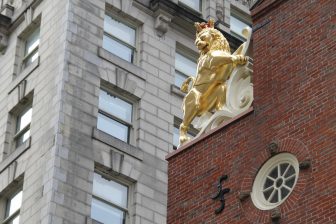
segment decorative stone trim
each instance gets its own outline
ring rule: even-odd
[[[97,129],[98,128],[93,128],[92,138],[97,140],[110,146],[119,151],[135,158],[141,161],[143,160],[143,151],[140,149],[124,142],[104,132]],[[111,164],[112,162],[111,167],[118,171],[120,171],[121,164],[123,159],[118,154],[112,153],[111,155],[112,159]]]
[[[126,71],[131,73],[141,79],[145,80],[146,78],[146,72],[141,68],[129,62],[124,60],[113,54],[101,47],[99,47],[98,50],[98,56],[103,59],[110,62],[116,66]]]
[[[155,20],[154,28],[156,29],[157,33],[158,36],[160,37],[164,36],[167,31],[168,31],[169,23],[171,22],[171,18],[166,15],[162,12],[158,14]]]
[[[27,79],[30,74],[39,66],[40,62],[40,57],[39,57],[27,67],[20,73],[18,74],[11,84],[9,94],[17,87],[26,79]]]
[[[1,173],[8,167],[26,151],[30,148],[31,144],[31,137],[29,137],[24,143],[17,148],[5,159],[0,163],[0,173]]]

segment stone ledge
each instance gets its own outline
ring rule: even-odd
[[[104,132],[97,129],[98,128],[93,128],[92,138],[101,142],[119,151],[135,158],[141,161],[143,160],[144,154],[142,150],[116,138]]]
[[[146,80],[146,73],[142,68],[135,65],[125,60],[124,60],[117,56],[104,49],[101,47],[99,47],[98,50],[98,56],[103,59],[110,62],[116,66],[122,69],[127,71],[141,79]]]
[[[0,173],[1,173],[12,163],[18,158],[26,151],[30,148],[31,144],[31,137],[29,137],[24,143],[17,148],[5,159],[0,163]]]
[[[7,93],[9,94],[24,80],[39,66],[40,62],[40,57],[38,57],[35,61],[23,70],[19,73],[13,81],[10,86],[10,91]]]
[[[174,157],[182,152],[191,148],[191,146],[195,145],[196,144],[200,141],[204,139],[218,131],[232,124],[242,118],[252,113],[254,109],[251,107],[246,111],[242,113],[231,119],[224,122],[219,126],[218,127],[213,129],[208,132],[201,135],[200,137],[196,138],[193,139],[173,152],[168,154],[165,159],[168,161],[173,157]]]

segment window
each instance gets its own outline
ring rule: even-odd
[[[115,19],[108,15],[105,14],[104,25],[103,48],[112,53],[125,60],[130,62],[134,62],[135,49],[136,31],[135,29]]]
[[[242,30],[246,27],[251,27],[250,25],[237,17],[233,15],[231,15],[230,20],[230,26],[231,32],[232,32],[240,37],[240,38],[245,39],[245,38],[242,33]]]
[[[197,66],[196,62],[185,56],[177,52],[176,51],[175,58],[175,84],[176,86],[181,87],[182,84],[185,80],[187,78],[190,76],[196,76],[196,70]]]
[[[256,207],[262,210],[267,210],[272,209],[278,206],[283,203],[293,190],[297,181],[299,173],[299,165],[298,161],[295,156],[289,153],[282,153],[273,157],[264,164],[259,171],[254,182],[251,196],[252,200]]]
[[[178,1],[189,7],[197,11],[201,11],[201,0],[180,0]]]
[[[8,199],[6,203],[6,207],[5,218],[2,224],[19,224],[20,214],[20,210],[22,202],[22,190],[21,190]]]
[[[40,40],[40,31],[39,27],[32,32],[30,34],[25,40],[25,45],[23,63],[23,68],[27,67],[29,65],[37,59],[39,54],[38,53],[39,44]]]
[[[106,224],[112,223],[115,224],[125,224],[128,216],[129,196],[129,187],[121,183],[103,178],[100,174],[94,173],[93,184],[93,195],[91,209],[91,218],[99,222]]]
[[[133,105],[126,101],[103,90],[100,90],[99,101],[99,109],[97,125],[98,129],[107,133],[125,142],[129,143],[130,139],[130,134],[132,126],[133,114]]]
[[[20,113],[17,117],[16,126],[16,130],[14,138],[16,144],[16,148],[23,144],[30,136],[30,125],[32,117],[32,108],[33,107],[29,106]]]

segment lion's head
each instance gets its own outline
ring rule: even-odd
[[[202,55],[210,50],[221,50],[230,53],[230,49],[228,41],[226,39],[221,32],[214,28],[214,22],[211,18],[208,23],[195,23],[196,31],[196,38],[195,43],[199,50]]]

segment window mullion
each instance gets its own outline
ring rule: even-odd
[[[17,210],[12,214],[5,219],[2,223],[2,224],[6,224],[10,222],[11,221],[20,214],[20,209]]]
[[[120,123],[129,127],[130,129],[133,126],[132,123],[130,123],[122,119],[118,118],[118,117],[106,112],[101,109],[99,109],[99,113],[100,113]]]
[[[35,53],[38,51],[39,45],[37,45],[31,52],[24,56],[23,61],[25,61]]]
[[[109,33],[106,31],[103,33],[110,38],[111,38],[116,41],[124,45],[129,48],[130,48],[135,51],[136,50],[135,46],[128,44],[130,43],[125,42],[122,40]]]
[[[118,209],[123,211],[124,212],[128,213],[128,209],[118,205],[110,201],[104,199],[100,197],[93,195],[93,199],[94,198],[103,202],[104,203],[105,203]]]
[[[30,123],[28,124],[21,130],[16,133],[13,138],[16,139],[23,135],[24,133],[30,129]]]

